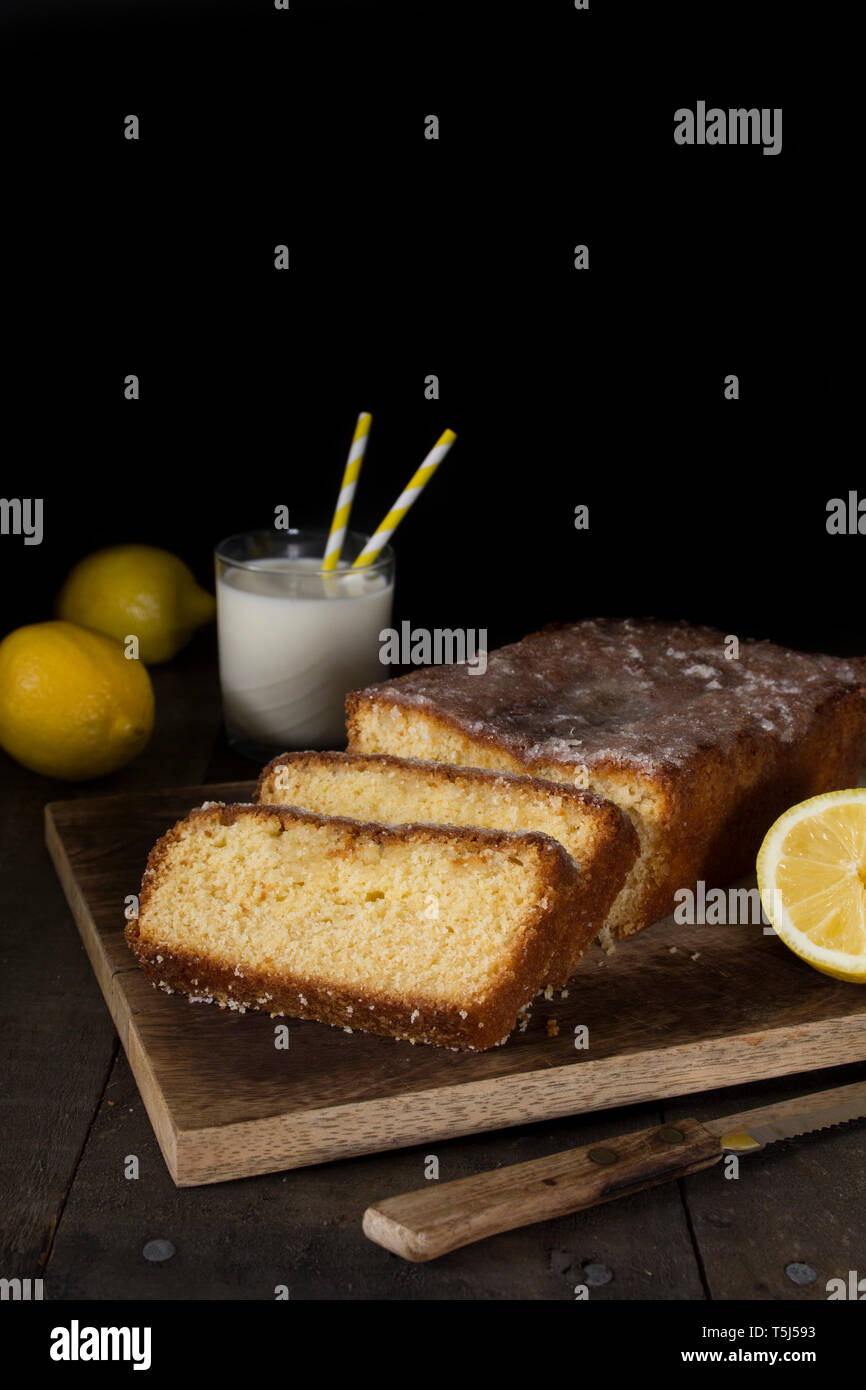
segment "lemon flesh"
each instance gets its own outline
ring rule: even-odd
[[[776,932],[792,951],[819,971],[847,981],[866,983],[866,787],[821,794],[787,810],[771,828],[760,849],[756,866],[763,907]]]

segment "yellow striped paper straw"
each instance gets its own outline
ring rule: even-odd
[[[358,417],[348,456],[326,547],[323,565],[323,571],[334,571],[337,567],[347,528],[362,463],[368,440],[372,417],[369,413],[363,412]]]
[[[446,429],[436,443],[390,510],[369,539],[353,564],[353,568],[368,566],[374,562],[380,552],[389,541],[393,533],[438,467],[457,437],[452,430]]]

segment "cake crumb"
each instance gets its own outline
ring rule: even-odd
[[[182,993],[189,997],[191,1003],[215,1002],[220,1009],[242,1014],[250,1010],[261,1009],[275,1020],[283,1018],[285,1012],[292,1017],[308,1019],[324,1016],[321,1021],[336,1024],[334,1014],[341,1013],[346,1021],[345,1025],[335,1025],[350,1034],[354,1031],[351,1021],[357,1011],[359,1015],[359,1026],[362,1030],[389,1031],[393,1020],[389,1009],[367,995],[367,1010],[376,1014],[369,1024],[363,1024],[364,995],[360,981],[358,1004],[339,1002],[349,992],[338,983],[326,988],[324,979],[316,986],[316,1003],[298,990],[285,968],[280,969],[268,953],[271,939],[260,940],[250,930],[251,920],[239,921],[232,905],[238,906],[235,893],[246,892],[248,906],[241,903],[238,909],[241,913],[258,914],[258,895],[262,888],[262,874],[271,864],[270,856],[277,853],[270,842],[276,838],[279,821],[291,840],[290,848],[294,848],[294,837],[312,860],[314,869],[318,867],[319,851],[323,860],[335,855],[352,859],[357,839],[362,850],[367,839],[371,839],[368,826],[356,821],[357,830],[350,830],[348,820],[344,830],[337,821],[332,832],[330,818],[309,816],[322,828],[314,836],[306,830],[306,813],[251,806],[241,816],[239,804],[222,816],[222,806],[215,802],[210,810],[206,809],[187,825],[178,827],[175,838],[163,855],[157,887],[149,907],[150,915],[144,925],[152,929],[153,941],[142,944],[141,951],[149,950],[144,962],[153,976],[149,982],[172,994],[171,984],[161,975],[160,966],[163,961],[173,970],[175,944],[170,940],[163,955],[155,956],[151,951],[163,951],[155,943],[165,937],[157,934],[162,920],[156,909],[170,916],[175,889],[178,896],[198,890],[197,886],[208,879],[213,870],[213,858],[228,842],[230,863],[220,864],[220,871],[231,875],[232,895],[221,907],[222,916],[216,915],[213,923],[208,923],[208,930],[213,932],[214,942],[209,941],[208,949],[214,951],[214,960],[210,962],[204,954],[194,955],[190,951],[191,961],[202,969],[202,977],[195,977],[195,983],[184,970]],[[539,984],[544,977],[545,960],[531,951],[527,954],[521,947],[520,935],[515,926],[516,943],[512,949],[505,934],[494,942],[497,961],[500,953],[510,968],[502,971],[501,989],[496,976],[496,989],[478,994],[475,984],[477,973],[474,963],[467,958],[465,966],[468,983],[462,993],[465,1005],[432,1012],[429,1027],[420,1028],[421,1011],[412,1004],[411,991],[405,1002],[412,1006],[410,1030],[418,1035],[409,1042],[447,1041],[448,1036],[461,1038],[461,1045],[454,1050],[461,1051],[470,1037],[469,1018],[476,1017],[476,1031],[485,1031],[485,1044],[468,1045],[471,1050],[479,1051],[489,1046],[500,1026],[507,1029],[515,1019],[512,990],[516,979],[525,998],[541,991],[547,1001],[554,1001],[560,991],[550,983]],[[477,838],[490,837],[492,857],[503,854],[512,846],[499,843],[499,837],[513,836],[515,850],[523,848],[539,859],[538,873],[529,877],[530,887],[517,892],[514,908],[518,927],[531,906],[535,912],[542,910],[545,904],[552,909],[558,901],[551,887],[542,901],[539,900],[546,880],[556,881],[555,864],[548,864],[540,845],[537,854],[533,843],[523,843],[530,838],[514,832],[501,832],[472,828],[451,828],[446,825],[433,836],[424,835],[424,855],[419,859],[411,858],[411,872],[418,872],[422,884],[426,885],[428,878],[423,873],[427,852],[427,838],[437,840],[429,853],[445,856],[443,862],[463,864],[464,842],[452,845],[459,833],[471,848]],[[407,852],[401,840],[394,834],[393,854],[390,840],[383,836],[385,842],[381,852],[383,860],[383,887],[392,881],[386,875],[397,875],[405,861]],[[462,996],[457,991],[464,982],[462,958],[452,962],[433,958],[431,968],[440,966],[451,990],[453,981],[454,1004]],[[273,913],[279,929],[286,925],[289,932],[289,946],[294,940],[294,918],[285,923],[283,915],[275,905],[277,893],[268,887],[267,926]],[[274,988],[287,1002],[286,1011],[273,1009],[274,996],[265,987],[260,995],[255,993],[255,984],[268,979],[279,979],[283,989]],[[484,921],[477,922],[477,901],[472,901],[467,914],[473,930],[477,927],[481,950],[492,950],[483,929]],[[522,872],[514,876],[519,889],[527,875],[525,855],[509,855],[509,862],[515,862]],[[408,913],[406,925],[406,962],[415,948],[414,925]],[[349,912],[346,923],[338,920],[336,934],[341,944],[343,939],[338,933],[343,932],[350,945],[352,918]],[[235,937],[236,954],[217,957],[216,939],[218,935],[222,952],[226,942]],[[286,873],[286,886],[292,870],[278,857],[275,883],[284,882],[280,875]],[[378,940],[373,942],[369,953],[375,965],[376,951],[388,958],[388,941],[379,945]],[[485,854],[479,857],[479,873],[492,873],[495,866]],[[207,855],[198,861],[194,854],[197,841],[206,846]],[[550,945],[558,931],[556,922],[552,921],[544,926],[550,937]],[[238,991],[242,982],[246,994],[246,975],[250,977],[249,999],[241,999]],[[524,1029],[529,1025],[528,1009],[524,1009],[519,1018]],[[233,826],[227,841],[219,826]],[[358,904],[350,891],[351,902],[339,904],[354,909]],[[306,885],[316,904],[315,883]],[[372,988],[375,997],[381,987],[375,978]],[[403,931],[403,919],[400,915],[395,930]],[[322,922],[331,925],[331,918],[323,915]],[[324,949],[325,964],[333,963]],[[427,949],[427,942],[421,942],[418,951]],[[453,861],[447,857],[452,853],[458,857]],[[326,901],[321,911],[326,912],[329,906]],[[507,1041],[507,1032],[498,1045]],[[298,869],[302,879],[306,869]],[[296,1000],[296,1006],[291,1005],[292,994]],[[474,878],[475,859],[471,863]],[[454,910],[459,917],[459,903]],[[214,813],[219,805],[220,817]],[[277,941],[282,942],[282,936],[277,934]],[[297,815],[297,830],[293,818]],[[306,886],[299,880],[298,887]],[[297,932],[303,936],[300,925]],[[216,994],[208,987],[212,984]],[[249,814],[255,810],[255,818]],[[332,839],[335,847],[330,849]],[[365,896],[361,893],[358,902]],[[340,973],[335,969],[334,977]]]
[[[555,1018],[551,1017],[546,1020],[546,1029],[548,1037],[556,1037],[559,1033],[559,1024]]]
[[[701,954],[700,952],[696,952],[691,955],[691,960],[695,961],[699,959]]]

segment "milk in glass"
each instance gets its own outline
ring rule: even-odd
[[[393,593],[393,566],[352,570],[346,563],[330,574],[323,574],[321,556],[273,556],[235,565],[218,563],[217,590],[220,677],[228,734],[233,741],[253,743],[266,750],[330,747],[345,744],[345,696],[348,691],[382,679],[385,674],[379,660],[379,633],[390,625]]]

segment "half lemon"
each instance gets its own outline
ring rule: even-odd
[[[846,981],[866,983],[866,787],[824,793],[791,807],[774,823],[764,840],[757,858],[757,876],[763,907],[778,936],[796,955],[823,973]]]

